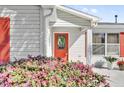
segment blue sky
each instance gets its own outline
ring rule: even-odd
[[[69,5],[67,6],[81,11],[86,12],[93,15],[100,17],[102,22],[115,22],[115,20],[114,15],[117,14],[118,16],[118,22],[123,23],[124,23],[124,5]]]

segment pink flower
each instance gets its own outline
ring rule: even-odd
[[[48,82],[47,80],[44,80],[41,82],[43,86],[47,86]]]
[[[11,66],[7,66],[6,68],[8,72],[11,72],[16,69],[15,67]]]
[[[23,83],[23,87],[29,87],[30,85],[30,81],[28,80],[24,85]]]
[[[8,83],[12,83],[13,81],[9,78],[7,79]]]

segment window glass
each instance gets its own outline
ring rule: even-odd
[[[105,33],[93,33],[93,43],[105,43]]]
[[[107,43],[119,43],[119,34],[117,33],[108,33],[107,36]]]
[[[106,33],[108,34],[102,33],[93,33],[93,47],[92,45],[93,49],[93,55],[119,55],[119,51],[120,53],[119,49],[120,45],[119,44],[119,33]]]
[[[58,49],[64,49],[65,47],[65,36],[63,35],[58,35]]]
[[[107,45],[107,55],[119,55],[119,45]]]
[[[93,45],[93,54],[96,55],[105,55],[105,45]]]

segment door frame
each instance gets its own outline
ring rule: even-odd
[[[68,48],[67,52],[68,54],[68,58],[67,58],[69,61],[69,45],[70,41],[69,43],[70,37],[70,33],[68,32],[64,32],[60,31],[62,32],[53,32],[53,45],[52,52],[53,58],[55,53],[54,52],[55,48],[54,45],[55,41],[54,43],[55,35],[56,33],[60,34],[58,33],[63,33],[68,34]]]

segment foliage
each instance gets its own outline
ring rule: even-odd
[[[118,65],[120,70],[124,70],[124,61],[122,60],[123,61],[118,61],[117,64]]]
[[[117,61],[117,58],[109,56],[108,57],[104,57],[106,61],[110,62],[111,64],[116,61]]]
[[[119,61],[118,60],[117,65],[124,65],[124,61]]]
[[[59,87],[94,87],[99,86],[108,87],[109,85],[109,84],[106,80],[106,76],[100,75],[92,71],[92,67],[88,65],[84,65],[84,64],[78,62],[76,63],[69,63],[65,64],[61,59],[50,58],[41,56],[34,57],[30,56],[29,55],[27,59],[23,59],[17,60],[13,63],[6,65],[0,66],[0,86],[3,87],[12,87],[16,86],[21,87],[50,87],[54,86]]]

